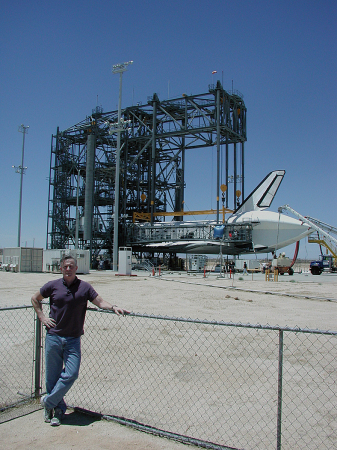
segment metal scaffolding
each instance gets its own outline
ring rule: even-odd
[[[161,101],[155,93],[146,104],[123,108],[120,123],[117,111],[104,113],[102,107],[96,107],[90,116],[81,122],[52,136],[50,167],[49,199],[47,235],[47,248],[85,248],[91,250],[92,259],[96,258],[103,250],[112,253],[113,243],[114,213],[118,215],[119,231],[119,246],[128,245],[128,227],[132,225],[133,212],[150,213],[151,224],[160,220],[154,213],[172,211],[183,212],[185,181],[185,152],[201,147],[217,149],[217,222],[220,222],[221,207],[229,207],[228,195],[220,196],[232,178],[234,183],[233,210],[244,198],[244,143],[246,139],[246,108],[241,94],[237,91],[225,91],[219,81],[214,85],[210,85],[207,93],[196,95],[184,95],[180,98]],[[117,133],[121,129],[120,169],[119,186],[119,205],[115,205],[115,182]],[[221,162],[224,166],[224,185],[220,186]],[[225,148],[225,162],[220,161],[221,148]],[[233,175],[229,175],[229,160],[233,161]],[[174,219],[178,221],[183,219],[180,214]],[[229,152],[233,146],[233,155]]]

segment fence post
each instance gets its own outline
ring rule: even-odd
[[[35,381],[35,396],[36,398],[40,396],[41,392],[41,365],[42,331],[42,325],[35,312],[35,375],[34,379]]]
[[[279,353],[278,376],[278,401],[277,424],[277,450],[281,450],[281,444],[282,412],[282,392],[283,370],[283,330],[279,330]]]

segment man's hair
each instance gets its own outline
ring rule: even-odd
[[[62,267],[64,262],[67,260],[71,259],[74,260],[75,264],[76,267],[77,265],[77,259],[71,255],[65,255],[61,258],[60,262],[60,266]]]

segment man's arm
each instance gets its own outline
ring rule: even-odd
[[[45,298],[41,295],[40,291],[38,291],[31,297],[31,301],[37,316],[43,325],[44,325],[48,328],[54,328],[56,324],[55,320],[49,317],[45,316],[42,309],[42,300]]]
[[[123,309],[116,306],[117,305],[112,305],[104,300],[103,299],[99,294],[92,302],[93,304],[102,309],[115,311],[114,312],[118,315],[122,315],[129,314],[129,311]]]

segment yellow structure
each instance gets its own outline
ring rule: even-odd
[[[331,254],[335,260],[336,262],[337,260],[337,250],[324,239],[318,237],[314,238],[313,235],[309,235],[308,238],[308,243],[316,243],[323,246],[327,249],[327,255],[329,250]]]
[[[197,215],[204,215],[217,214],[217,210],[210,209],[212,210],[185,211],[171,212],[159,212],[153,213],[153,217],[161,217],[174,216],[178,217],[179,216],[192,215],[196,216]],[[151,221],[151,213],[133,212],[133,224],[136,220]],[[223,218],[223,222],[225,222],[225,214],[233,213],[233,210],[224,207],[218,212],[222,212]]]

